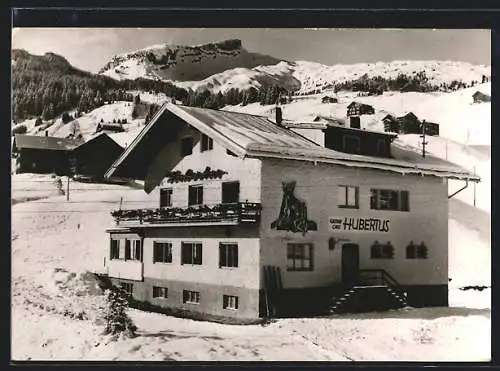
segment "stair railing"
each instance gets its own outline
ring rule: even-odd
[[[401,286],[393,276],[384,269],[363,269],[359,271],[361,283],[363,275],[364,277],[369,279],[374,278],[378,284],[383,284],[388,286],[392,289],[404,299],[406,300],[406,293]]]

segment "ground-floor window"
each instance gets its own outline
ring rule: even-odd
[[[168,288],[164,287],[161,287],[153,286],[153,298],[168,298]]]
[[[309,243],[287,243],[287,271],[313,271],[313,244]]]
[[[235,310],[238,309],[238,296],[224,295],[223,296],[223,308],[226,309],[231,309]]]
[[[409,242],[411,243],[406,247],[406,258],[409,259],[426,259],[427,257],[427,247],[423,242],[419,245],[413,244],[413,242]]]
[[[131,283],[122,282],[120,285],[120,286],[128,295],[132,296],[133,292],[133,284]]]
[[[113,239],[111,239],[111,245],[110,258],[111,260],[116,259],[120,259],[120,255],[119,240]]]
[[[376,241],[371,247],[371,258],[374,259],[392,259],[394,256],[394,248],[390,242],[384,243],[386,244],[381,244]]]
[[[186,303],[199,304],[200,300],[200,293],[195,291],[185,290],[183,290],[183,303]]]

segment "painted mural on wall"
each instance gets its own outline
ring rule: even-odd
[[[271,223],[271,228],[274,229],[295,232],[301,232],[304,234],[309,230],[317,230],[317,223],[307,219],[307,207],[305,202],[298,200],[293,193],[297,182],[282,183],[283,191],[283,195],[280,212],[278,219]]]
[[[330,229],[336,231],[354,231],[379,232],[388,233],[390,229],[390,220],[386,219],[374,218],[352,217],[330,217],[329,219]]]

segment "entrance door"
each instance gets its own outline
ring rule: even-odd
[[[348,244],[342,244],[342,264],[341,268],[342,270],[342,282],[354,282],[357,280],[359,273],[359,245],[350,243]]]

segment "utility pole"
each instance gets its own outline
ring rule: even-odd
[[[427,146],[428,142],[426,142],[426,130],[425,119],[422,123],[422,136],[421,134],[422,142],[422,157],[425,158],[426,152],[426,144]]]
[[[67,197],[66,196],[67,200],[68,202],[69,200],[69,194],[70,190],[69,185],[70,178],[68,174],[67,179],[67,189],[66,193]]]
[[[473,185],[473,204],[475,208],[476,206],[476,182],[474,182]],[[476,175],[476,167],[474,164],[473,171],[475,177]]]

